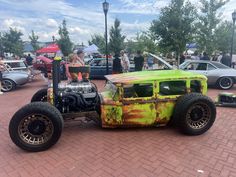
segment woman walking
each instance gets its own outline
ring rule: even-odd
[[[115,59],[113,61],[112,74],[117,74],[122,73],[122,69],[120,57],[118,53],[116,53],[114,57]]]

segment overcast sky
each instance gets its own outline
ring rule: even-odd
[[[92,34],[96,33],[100,34],[104,34],[104,16],[102,8],[102,4],[103,0],[0,0],[0,31],[5,31],[9,29],[9,27],[14,27],[21,31],[24,34],[23,39],[28,41],[28,36],[31,30],[34,30],[39,37],[39,41],[51,41],[53,35],[57,37],[58,27],[64,18],[67,20],[70,36],[73,42],[78,43],[84,42],[86,44]],[[110,4],[110,7],[108,15],[108,26],[110,27],[113,23],[115,18],[120,18],[122,25],[123,33],[129,38],[133,37],[138,32],[148,29],[151,21],[159,16],[160,9],[168,4],[170,0],[108,0]],[[220,10],[223,14],[223,19],[231,20],[231,14],[234,9],[236,9],[236,0],[232,0]],[[197,8],[199,5],[198,0],[191,0]]]

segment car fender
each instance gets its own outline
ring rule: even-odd
[[[9,79],[16,83],[18,85],[22,85],[28,82],[29,80],[29,76],[27,72],[19,72],[12,71],[8,72],[3,72],[3,79]]]

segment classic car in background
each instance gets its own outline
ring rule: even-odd
[[[94,59],[89,63],[90,67],[90,78],[96,78],[103,79],[106,74],[106,59],[104,58],[96,58]],[[112,74],[112,63],[113,59],[109,59],[109,74]]]
[[[45,77],[47,78],[48,76],[50,77],[52,73],[52,64],[53,60],[43,56],[39,56],[35,59],[37,60],[33,63],[33,66],[34,70],[37,70],[41,72],[44,76]],[[61,79],[63,79],[63,80],[67,79],[65,73],[65,63],[67,62],[61,62],[61,71],[60,69],[61,75]]]
[[[92,59],[88,65],[90,65],[90,70],[91,68],[90,74],[90,78],[93,79],[102,79],[106,78],[103,76],[107,75],[106,72],[106,58],[94,58],[96,59]],[[112,68],[113,58],[109,58],[108,62],[109,64],[109,74],[112,74]],[[130,66],[130,72],[134,71],[134,64],[131,63]]]
[[[39,56],[35,59],[37,60],[33,63],[33,67],[36,71],[37,70],[41,71],[47,78],[47,74],[50,73],[51,73],[52,67],[52,61],[54,61],[46,57],[42,56]]]
[[[221,89],[226,90],[232,88],[236,82],[236,70],[228,67],[218,62],[210,61],[197,60],[193,61],[194,60],[189,60],[180,65],[180,69],[205,75],[208,79],[208,85],[212,86],[216,86]]]
[[[33,80],[34,76],[37,74],[33,69],[32,67],[27,65],[24,60],[3,60],[3,62],[5,65],[8,71],[17,71],[19,72],[23,71],[25,75],[26,72],[29,76],[29,81]]]
[[[7,69],[3,72],[2,89],[3,92],[8,92],[13,90],[16,89],[17,86],[20,86],[26,84],[30,79],[30,74],[29,76],[28,72],[22,71],[11,71]]]

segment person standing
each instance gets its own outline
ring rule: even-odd
[[[122,69],[124,73],[129,72],[130,66],[130,64],[128,56],[125,54],[124,50],[121,50],[120,54],[121,56],[121,61]]]
[[[181,55],[180,58],[180,64],[179,62],[180,65],[185,62],[185,57],[182,53]]]
[[[33,61],[33,59],[29,53],[27,57],[26,56],[26,61],[27,65],[31,66]]]
[[[144,58],[141,54],[141,53],[140,49],[138,52],[137,50],[137,55],[134,57],[135,71],[142,71],[142,70],[144,63]]]
[[[115,59],[113,61],[112,74],[117,74],[122,73],[122,69],[120,57],[118,53],[117,54],[116,53],[114,57]]]
[[[0,95],[4,93],[1,91],[2,89],[2,80],[3,78],[2,73],[4,70],[4,64],[2,60],[2,57],[0,57],[0,91]]]
[[[195,51],[192,58],[194,60],[200,60],[199,56],[197,51]]]
[[[231,67],[231,63],[230,56],[228,55],[224,52],[222,56],[221,63],[229,67]]]
[[[204,51],[203,56],[201,59],[202,60],[210,61],[210,59],[207,53],[205,52]]]

